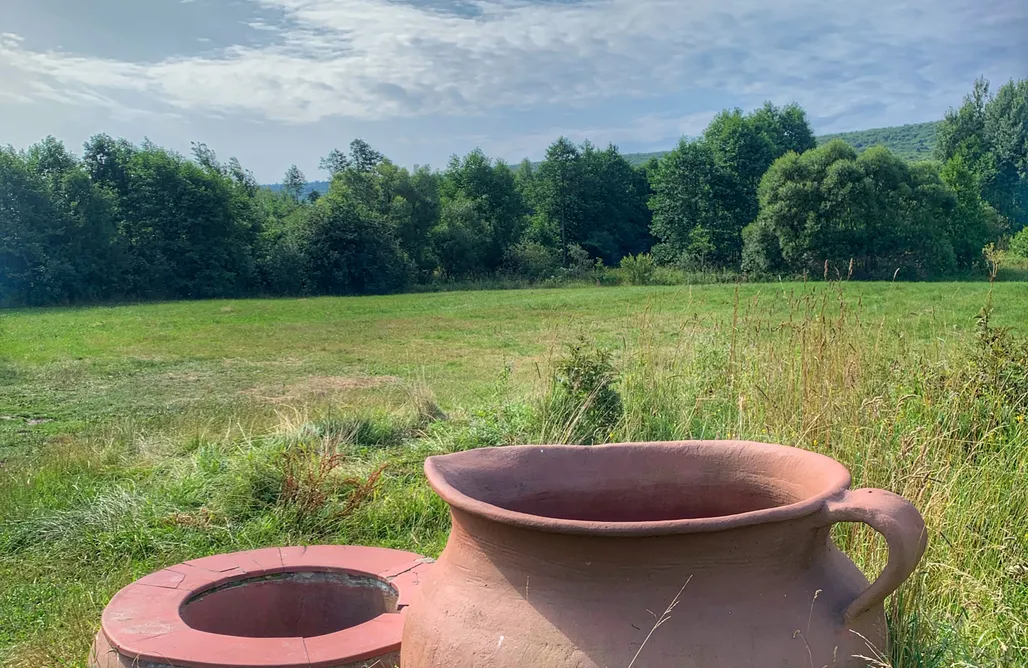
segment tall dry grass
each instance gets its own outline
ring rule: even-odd
[[[818,451],[845,463],[853,473],[854,487],[882,487],[905,496],[921,510],[930,532],[929,548],[916,575],[890,602],[888,612],[895,643],[889,656],[870,657],[876,662],[896,668],[951,666],[1028,666],[1028,423],[1028,343],[990,325],[991,297],[976,322],[959,331],[942,328],[929,316],[916,325],[928,329],[927,336],[911,336],[911,322],[889,317],[870,318],[859,299],[848,299],[841,286],[824,285],[784,290],[736,303],[731,314],[716,322],[685,322],[672,332],[645,317],[639,335],[621,344],[618,388],[624,411],[607,438],[611,441],[735,438],[787,444]],[[884,540],[862,525],[847,524],[835,527],[836,542],[870,575],[880,572],[888,556]],[[543,439],[576,433],[573,424],[544,424]],[[783,300],[788,306],[784,319],[780,309]],[[589,412],[580,408],[573,420]]]

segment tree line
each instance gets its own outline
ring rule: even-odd
[[[51,136],[23,151],[0,148],[0,305],[40,305],[127,299],[193,299],[217,297],[387,293],[425,284],[505,276],[526,280],[603,275],[604,268],[623,265],[740,272],[755,276],[816,274],[830,266],[854,278],[931,278],[978,270],[987,243],[1024,244],[1028,219],[1028,80],[1011,81],[992,94],[981,79],[959,108],[951,110],[940,124],[935,159],[911,164],[879,146],[860,153],[838,139],[818,147],[803,108],[764,106],[749,113],[729,109],[716,116],[701,136],[636,169],[613,145],[603,149],[558,138],[538,165],[511,166],[477,151],[451,159],[443,170],[399,167],[361,139],[328,153],[319,166],[332,176],[328,193],[307,192],[305,176],[291,166],[277,192],[261,186],[235,158],[223,163],[205,144],[194,144],[189,158],[146,141],[139,145],[100,134],[89,140],[78,157]]]

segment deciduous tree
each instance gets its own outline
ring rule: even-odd
[[[299,203],[303,197],[307,186],[307,181],[305,176],[301,170],[294,164],[288,168],[283,178],[282,187],[283,191],[295,202]]]

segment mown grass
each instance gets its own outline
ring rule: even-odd
[[[420,465],[428,454],[498,444],[738,437],[796,445],[828,453],[851,468],[856,486],[881,486],[907,496],[921,508],[931,531],[930,547],[918,574],[889,604],[896,645],[886,661],[895,668],[1028,665],[1028,353],[1028,284],[932,284],[797,284],[454,293],[346,299],[220,301],[98,308],[8,311],[0,314],[0,416],[0,495],[0,661],[9,666],[81,666],[104,605],[119,587],[151,570],[202,554],[277,544],[319,542],[371,543],[436,555],[446,541],[447,510],[423,482]],[[885,542],[860,526],[837,527],[837,541],[871,575],[885,563]],[[602,377],[606,395],[567,379]],[[582,335],[586,343],[575,357],[563,345]],[[609,366],[596,363],[598,348],[609,352]],[[987,322],[975,319],[988,303],[993,307]]]

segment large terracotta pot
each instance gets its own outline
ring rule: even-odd
[[[925,527],[919,512],[901,496],[875,489],[848,491],[850,476],[845,467],[830,458],[795,448],[746,442],[681,442],[598,446],[525,446],[483,449],[429,458],[424,467],[432,487],[452,508],[452,532],[438,563],[424,576],[407,615],[401,651],[401,668],[513,667],[640,668],[806,668],[867,666],[863,657],[886,651],[887,636],[882,601],[912,573],[926,546]],[[873,585],[832,542],[828,532],[836,522],[864,522],[884,535],[889,547],[888,566]],[[678,602],[668,615],[662,615],[679,593]]]

